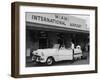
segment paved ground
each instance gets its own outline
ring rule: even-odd
[[[75,62],[69,61],[63,61],[57,62],[53,65],[51,66],[55,66],[66,65],[78,65],[85,64],[89,64],[89,60],[88,53],[85,52],[84,54],[84,58],[83,59],[74,61]],[[47,66],[44,64],[38,64],[34,62],[33,63],[30,57],[27,57],[26,60],[26,67],[38,67]],[[87,57],[87,58],[86,59],[86,57]]]

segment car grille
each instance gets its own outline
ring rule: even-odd
[[[40,60],[40,56],[36,55],[33,55],[33,59],[35,60],[39,59],[37,60]]]

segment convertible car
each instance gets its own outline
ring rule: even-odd
[[[82,55],[82,51],[80,47],[81,46],[77,46],[73,51],[71,48],[65,49],[67,48],[53,48],[43,49],[39,49],[35,51],[32,52],[33,56],[32,57],[32,61],[37,62],[38,64],[38,62],[42,63],[46,63],[47,65],[51,65],[55,62],[66,60],[70,60],[73,61],[77,59],[81,59]]]

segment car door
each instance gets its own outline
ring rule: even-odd
[[[59,55],[59,61],[64,60],[72,60],[73,58],[73,56],[72,49],[59,49],[58,53]]]

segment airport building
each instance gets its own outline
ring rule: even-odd
[[[89,50],[89,28],[86,23],[86,20],[81,18],[74,15],[74,16],[67,14],[60,14],[56,13],[58,14],[50,13],[33,13],[27,12],[25,13],[26,17],[25,15],[26,23],[26,56],[31,56],[31,52],[34,50],[41,49],[49,48],[53,48],[53,46],[57,44],[64,45],[66,49],[71,47],[71,42],[72,42],[76,45],[74,46],[80,45],[83,51]],[[87,46],[87,50],[86,48]]]

